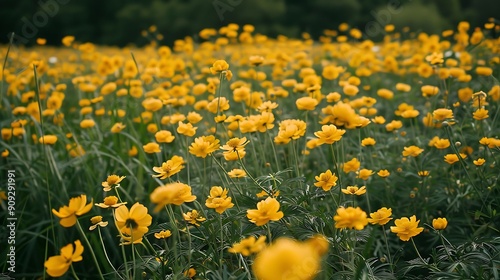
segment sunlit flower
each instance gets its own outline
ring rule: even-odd
[[[200,224],[199,223],[204,221],[207,219],[203,217],[202,217],[198,211],[196,210],[192,210],[192,211],[185,213],[183,213],[183,217],[185,221],[191,224],[196,226],[200,226]]]
[[[159,177],[160,179],[164,179],[168,178],[177,173],[184,168],[184,160],[182,157],[174,155],[172,158],[162,163],[163,164],[159,167],[153,167],[153,171],[160,174],[152,175],[152,177]]]
[[[143,148],[144,152],[149,153],[157,153],[161,152],[161,150],[159,144],[154,142],[150,142],[145,145],[143,145]]]
[[[101,208],[105,208],[103,209],[110,208],[116,208],[126,204],[128,202],[117,202],[119,201],[118,197],[114,196],[107,196],[106,198],[105,196],[103,203],[96,203],[95,205]]]
[[[45,135],[41,137],[38,140],[39,143],[48,145],[52,145],[56,143],[58,139],[56,135]]]
[[[116,123],[112,126],[111,131],[113,133],[119,133],[127,126],[120,122],[119,122],[117,123]]]
[[[334,217],[335,224],[335,228],[344,229],[348,229],[346,228],[352,229],[361,230],[368,224],[367,215],[361,208],[357,207],[356,208],[350,207],[345,208],[341,207],[337,209],[337,213]]]
[[[417,146],[410,146],[408,147],[404,147],[404,151],[402,153],[403,156],[407,156],[416,157],[421,154],[424,150],[420,148]]]
[[[233,246],[227,250],[229,251],[227,252],[234,253],[239,253],[243,255],[244,256],[251,256],[249,255],[254,254],[258,253],[263,250],[266,246],[265,239],[266,241],[266,236],[260,236],[257,240],[254,235],[241,240],[240,242],[233,244]]]
[[[277,221],[283,218],[284,214],[281,210],[279,212],[280,204],[275,198],[269,197],[264,200],[257,203],[257,209],[253,209],[247,210],[247,218],[253,223],[257,226],[261,226],[266,224],[270,221]]]
[[[459,161],[459,159],[457,155],[455,154],[448,154],[444,156],[444,161],[448,163],[449,164],[453,164]],[[463,159],[467,157],[467,155],[462,153],[460,153],[461,158]]]
[[[363,186],[360,188],[356,186],[347,186],[346,189],[341,189],[341,190],[344,194],[353,195],[358,195],[358,196],[366,193],[366,186]]]
[[[77,216],[81,216],[89,212],[93,205],[93,200],[88,204],[86,204],[87,200],[87,196],[85,194],[79,195],[81,196],[71,198],[69,202],[68,206],[63,206],[59,208],[59,212],[52,208],[52,213],[59,218],[60,218],[60,222],[61,226],[66,227],[70,227],[77,223]]]
[[[360,164],[361,164],[357,158],[354,158],[349,161],[344,163],[343,166],[343,170],[345,173],[356,172],[360,168]]]
[[[190,186],[184,183],[176,182],[157,187],[151,194],[150,197],[151,202],[158,205],[154,208],[154,212],[160,211],[164,206],[172,204],[176,205],[180,205],[186,202],[191,202],[195,200],[196,196],[192,195]]]
[[[477,160],[473,160],[473,164],[477,166],[481,166],[486,162],[484,158],[478,158]]]
[[[315,176],[315,180],[318,181],[313,184],[317,187],[321,187],[324,191],[328,191],[337,184],[338,177],[334,174],[328,169],[326,172],[322,173],[318,176]]]
[[[137,202],[129,209],[124,205],[118,207],[115,211],[116,226],[122,234],[132,237],[133,241],[140,240],[144,234],[148,232],[148,228],[152,222],[152,217],[148,213],[148,209],[143,205]]]
[[[193,268],[189,268],[189,269],[183,272],[183,275],[188,278],[192,279],[195,275],[196,277],[196,273],[197,273],[195,269]]]
[[[453,114],[452,110],[444,108],[440,108],[433,111],[432,116],[435,120],[439,121],[443,121],[447,119],[451,119],[453,118]]]
[[[412,215],[409,220],[407,217],[403,217],[400,219],[396,219],[395,222],[395,226],[390,226],[391,232],[396,233],[399,238],[403,241],[409,241],[412,237],[416,236],[422,232],[424,228],[422,227],[418,227],[418,225],[420,221],[416,219],[416,215]]]
[[[377,175],[381,177],[382,178],[387,178],[390,174],[390,172],[388,170],[384,169],[383,170],[379,170],[377,173]]]
[[[221,73],[219,72],[225,71],[229,69],[229,64],[224,60],[216,60],[213,64],[212,68],[211,66],[210,69],[211,73],[214,74]]]
[[[198,157],[205,158],[220,148],[219,140],[217,139],[212,135],[209,136],[203,136],[195,138],[193,142],[190,146],[189,149],[189,153],[190,153]]]
[[[223,188],[219,186],[213,186],[210,191],[210,194],[206,201],[205,205],[209,208],[214,209],[217,213],[221,214],[226,210],[233,207],[234,205],[231,201],[231,197],[227,197],[228,190]]]
[[[311,97],[305,96],[307,97],[302,97],[296,100],[296,103],[297,109],[302,110],[310,111],[315,110],[316,107],[319,103],[317,99]]]
[[[332,144],[341,140],[342,136],[344,135],[346,131],[342,129],[337,129],[336,125],[330,124],[332,125],[324,125],[322,126],[322,130],[320,131],[315,132],[314,134],[319,140],[318,144]]]
[[[73,243],[68,244],[60,249],[60,255],[50,257],[45,261],[44,266],[48,275],[52,277],[60,277],[64,275],[71,266],[73,262],[78,262],[83,260],[82,254],[84,250],[84,248],[81,243],[80,240],[76,240],[73,247]]]
[[[160,239],[165,239],[171,236],[172,234],[170,230],[162,230],[159,232],[154,233],[155,238]]]
[[[370,137],[366,137],[368,138],[364,138],[361,142],[361,146],[365,147],[368,146],[372,146],[376,144],[376,143],[375,139],[374,139]]]
[[[227,173],[231,178],[242,178],[247,176],[246,172],[242,169],[233,169]]]
[[[106,180],[101,183],[102,186],[104,191],[106,192],[112,190],[113,187],[115,186],[119,186],[120,182],[127,177],[125,176],[120,176],[113,174],[114,175],[109,175]]]
[[[370,218],[368,218],[368,222],[375,225],[377,224],[380,225],[384,225],[389,222],[392,218],[390,218],[392,215],[392,209],[390,208],[383,207],[376,211],[377,212],[370,213]]]
[[[418,176],[422,177],[426,177],[429,176],[430,172],[426,170],[421,170],[423,171],[419,171],[417,172]]]
[[[489,111],[483,108],[480,108],[473,112],[473,118],[476,120],[483,120],[488,118],[489,117],[488,112]]]
[[[357,178],[359,178],[363,180],[368,180],[369,177],[375,173],[371,170],[363,168],[364,169],[360,169],[357,173]]]
[[[166,130],[160,130],[155,133],[155,138],[156,142],[161,143],[170,143],[174,141],[175,137],[170,131]]]
[[[445,218],[435,218],[437,219],[433,219],[432,224],[433,228],[437,230],[443,230],[447,227],[448,223],[447,219]]]
[[[85,119],[80,122],[80,127],[84,129],[86,128],[90,128],[95,126],[95,121],[91,119]]]
[[[95,229],[99,226],[100,227],[106,227],[108,224],[107,220],[105,223],[102,219],[104,217],[100,216],[95,216],[90,219],[92,224],[89,228],[90,232],[91,231]]]
[[[186,123],[180,122],[178,122],[178,125],[177,132],[183,135],[190,137],[195,135],[197,128],[198,127],[192,127],[194,126],[190,123],[184,124]]]

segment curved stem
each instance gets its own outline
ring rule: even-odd
[[[80,233],[84,239],[89,249],[91,254],[94,261],[100,277],[103,280],[104,280],[103,274],[102,273],[98,262],[92,247],[83,230],[78,220],[77,221],[77,227]]]

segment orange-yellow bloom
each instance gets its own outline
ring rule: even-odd
[[[313,184],[317,187],[321,187],[324,191],[328,191],[337,184],[338,177],[334,174],[328,168],[328,170],[318,176],[315,176],[315,180],[318,181]]]
[[[407,217],[404,217],[400,219],[396,219],[395,222],[395,226],[390,226],[391,232],[396,233],[399,238],[403,241],[408,241],[413,237],[419,234],[423,231],[424,227],[418,227],[418,225],[420,221],[418,220],[417,222],[415,214],[408,219]]]
[[[447,219],[445,218],[435,218],[437,219],[433,219],[432,224],[433,228],[437,230],[443,230],[447,227],[448,223]]]
[[[93,205],[93,200],[88,204],[86,204],[87,198],[85,194],[81,195],[70,199],[68,206],[63,206],[59,208],[59,212],[52,208],[52,213],[59,218],[60,218],[60,222],[61,226],[66,227],[70,227],[77,223],[77,217],[85,214],[90,211]]]
[[[361,230],[368,224],[367,215],[361,208],[357,207],[356,208],[350,207],[345,208],[341,207],[337,209],[337,213],[334,217],[335,224],[335,228],[344,229],[348,228],[352,229]]]
[[[177,183],[172,183],[162,186],[157,187],[151,194],[150,197],[151,202],[158,205],[154,208],[154,212],[158,212],[166,205],[172,204],[176,205],[180,205],[186,202],[191,202],[195,200],[196,196],[192,195],[190,186],[184,183],[176,182]]]
[[[280,204],[275,198],[269,197],[264,200],[257,203],[257,209],[253,209],[247,210],[247,217],[250,221],[258,226],[266,225],[269,221],[277,221],[281,219],[284,215],[283,211],[279,211]]]
[[[206,201],[205,205],[209,208],[214,209],[217,213],[222,214],[226,209],[231,208],[235,205],[231,202],[231,197],[227,197],[228,190],[223,188],[219,186],[213,186],[210,191],[210,194]]]
[[[65,246],[60,249],[60,255],[50,257],[45,261],[44,266],[48,275],[52,277],[60,277],[64,275],[71,266],[73,262],[78,262],[83,260],[82,254],[84,250],[84,248],[81,243],[79,239],[74,242],[74,247],[72,243]]]
[[[368,218],[368,222],[372,224],[384,225],[389,222],[392,218],[390,218],[392,215],[392,209],[390,208],[383,207],[376,211],[377,212],[370,213],[370,218]]]

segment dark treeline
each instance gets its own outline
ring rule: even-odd
[[[0,0],[0,43],[6,43],[11,32],[17,34],[15,43],[31,45],[38,37],[46,38],[48,44],[58,45],[64,35],[73,35],[81,42],[89,41],[101,44],[122,46],[129,44],[143,45],[149,41],[140,32],[155,24],[159,33],[163,35],[162,43],[169,44],[174,40],[186,36],[195,36],[203,28],[217,28],[232,22],[240,24],[253,24],[256,28],[256,32],[272,36],[279,34],[297,37],[302,32],[308,32],[315,37],[319,36],[324,29],[336,29],[340,23],[345,22],[360,29],[367,37],[376,38],[381,35],[381,27],[386,24],[393,24],[399,27],[408,26],[414,31],[437,32],[449,28],[454,28],[459,21],[466,20],[473,26],[479,26],[500,11],[500,1],[482,0],[296,0],[112,0],[41,0],[22,1]]]

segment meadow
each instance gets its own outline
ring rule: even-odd
[[[34,48],[11,45],[0,46],[1,71],[0,84],[1,219],[3,224],[1,238],[3,276],[19,279],[297,279],[499,279],[500,269],[500,124],[500,25],[490,22],[476,28],[463,21],[456,28],[434,35],[386,26],[383,41],[373,42],[360,31],[343,24],[314,41],[305,32],[300,39],[262,36],[250,25],[230,24],[218,30],[204,28],[196,38],[186,37],[167,47],[156,42],[161,36],[153,25],[142,33],[152,41],[146,47],[101,47],[70,36],[62,38],[62,47],[45,46],[42,38]]]

